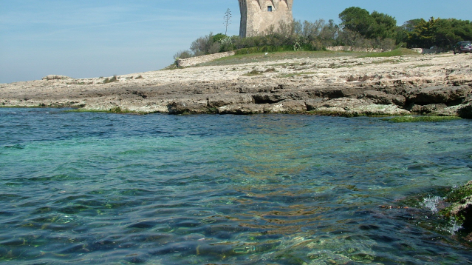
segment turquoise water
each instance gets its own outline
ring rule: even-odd
[[[389,123],[377,118],[350,118],[291,115],[220,116],[216,115],[174,116],[157,114],[144,116],[97,113],[74,113],[56,109],[14,109],[2,108],[0,113],[0,262],[11,264],[351,264],[466,264],[472,262],[472,253],[451,233],[426,230],[419,224],[429,218],[428,209],[389,209],[378,206],[393,205],[408,196],[433,191],[435,187],[451,187],[471,180],[472,154],[471,132],[472,123],[469,119],[439,123]]]

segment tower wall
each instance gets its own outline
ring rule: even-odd
[[[240,37],[248,37],[255,36],[265,33],[272,25],[276,31],[277,30],[281,21],[287,24],[293,22],[292,10],[293,0],[239,0],[241,16],[240,29]]]

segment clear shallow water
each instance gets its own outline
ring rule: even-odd
[[[383,209],[378,205],[391,205],[407,196],[428,191],[433,187],[461,185],[471,179],[472,158],[471,121],[463,120],[440,123],[388,123],[376,118],[349,118],[290,115],[225,116],[209,115],[186,116],[150,115],[142,116],[95,113],[68,113],[53,109],[0,109],[0,262],[11,264],[211,264],[466,264],[472,262],[472,252],[461,245],[450,234],[427,231],[417,224],[427,217],[404,209]]]

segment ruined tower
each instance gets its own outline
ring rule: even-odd
[[[287,24],[293,22],[292,10],[293,0],[239,0],[241,16],[240,29],[240,37],[249,37],[258,35],[264,33],[272,24],[276,31],[281,21]]]

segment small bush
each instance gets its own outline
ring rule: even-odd
[[[113,77],[109,78],[104,78],[106,79],[102,82],[105,84],[113,82],[117,82],[118,80],[117,76],[115,74]]]
[[[174,58],[174,60],[182,59],[186,59],[192,57],[193,55],[191,51],[187,50],[182,50],[184,51],[180,51],[175,54],[173,58]]]
[[[219,41],[219,40],[223,39],[225,35],[221,34],[213,35],[211,32],[209,35],[202,37],[199,38],[193,42],[192,43],[190,48],[193,52],[194,57],[195,56],[199,56],[208,54],[212,54],[220,52],[221,45]]]

